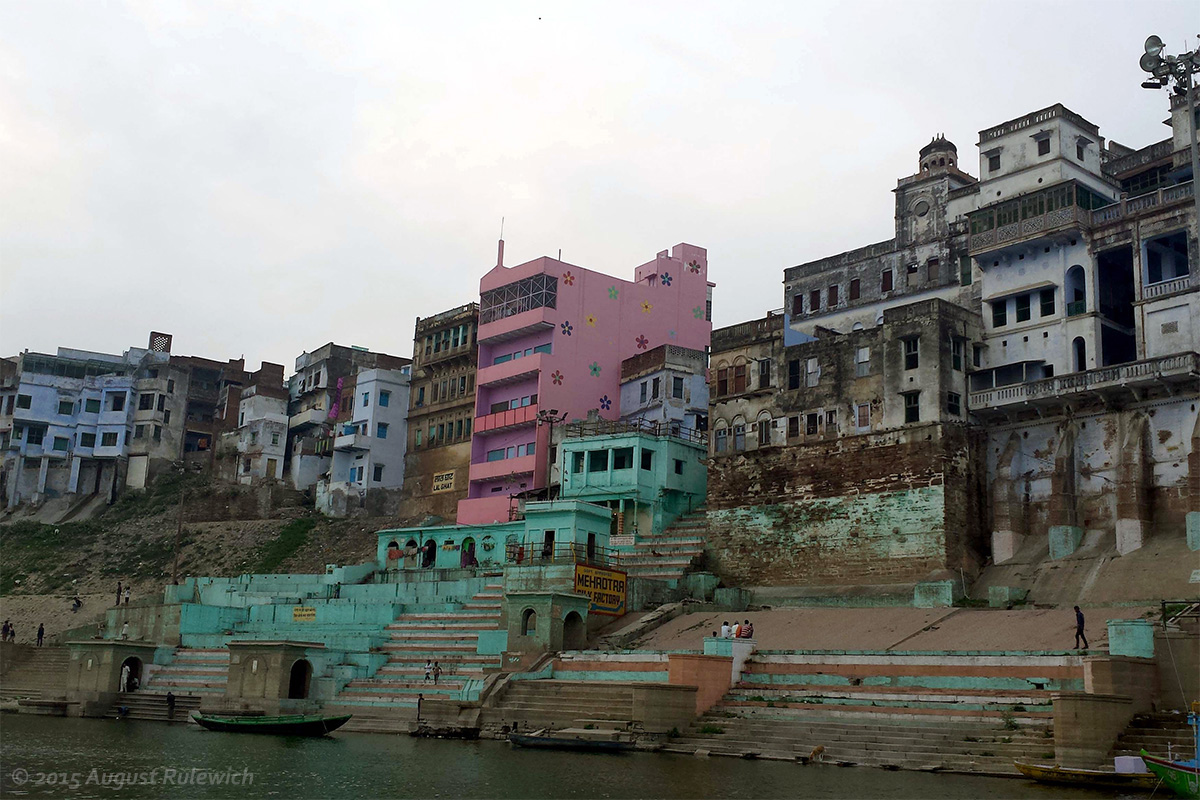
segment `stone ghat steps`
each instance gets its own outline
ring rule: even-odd
[[[457,698],[459,694],[459,687],[455,686],[429,684],[423,687],[406,688],[384,687],[347,687],[338,694],[338,703],[359,702],[366,702],[390,705],[399,704],[407,706],[415,703],[419,695],[428,698],[438,697],[445,698]]]
[[[169,690],[175,693],[184,692],[200,694],[223,694],[227,684],[229,660],[228,649],[205,649],[177,648],[171,663],[160,666],[148,675],[142,688],[143,691],[165,692]]]
[[[127,719],[182,722],[190,722],[191,713],[200,709],[201,698],[197,696],[176,695],[176,705],[173,717],[169,716],[166,693],[140,691],[120,693],[105,716],[112,719]],[[124,716],[120,714],[120,707],[128,708],[128,713]]]
[[[489,655],[473,655],[473,656],[439,660],[438,664],[442,667],[443,677],[457,673],[475,673],[498,664],[498,657]],[[424,676],[425,658],[410,658],[391,660],[378,669],[375,676],[416,675],[420,678]]]
[[[1152,754],[1166,756],[1169,751],[1174,757],[1185,759],[1194,757],[1195,743],[1192,729],[1187,725],[1185,716],[1165,713],[1136,717],[1114,743],[1110,756],[1139,755],[1142,748]]]
[[[1012,706],[1024,704],[964,703],[937,701],[925,703],[909,700],[877,701],[867,700],[856,702],[834,698],[823,698],[821,702],[799,703],[776,703],[773,707],[765,702],[721,703],[728,711],[788,711],[799,713],[830,714],[845,718],[883,716],[892,716],[902,719],[915,719],[939,717],[957,718],[964,721],[998,721],[1009,715],[1025,724],[1047,723],[1054,717],[1050,705],[1024,705],[1024,711],[1017,711]]]
[[[66,647],[56,646],[38,648],[31,648],[28,656],[7,670],[0,682],[0,690],[6,698],[30,697],[37,698],[60,695],[66,691],[67,672],[70,656]]]
[[[581,719],[610,721],[625,724],[633,718],[632,685],[618,683],[592,684],[553,680],[513,682],[501,698],[494,714],[507,723],[519,722],[523,726],[543,727],[547,726],[560,727],[573,724]]]
[[[373,733],[405,733],[412,729],[416,720],[416,705],[415,701],[410,705],[383,707],[376,707],[366,704],[346,704],[342,703],[327,705],[322,708],[322,713],[329,715],[352,714],[351,718],[338,731]]]
[[[445,623],[450,624],[454,623],[463,624],[475,621],[483,623],[493,623],[499,616],[499,609],[494,613],[483,611],[406,613],[398,617],[396,621],[385,626],[385,630],[401,629],[410,626],[415,623]]]
[[[737,689],[726,695],[724,703],[731,705],[787,707],[816,703],[822,704],[887,706],[917,703],[926,704],[946,704],[960,708],[976,708],[986,710],[1009,710],[1015,713],[1027,711],[1044,711],[1052,709],[1052,692],[1022,692],[1014,690],[965,690],[953,693],[916,687],[864,687],[850,690],[824,689],[797,689],[780,694],[759,689]]]

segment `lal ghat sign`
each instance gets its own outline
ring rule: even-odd
[[[590,600],[589,612],[606,615],[619,616],[626,613],[626,574],[619,571],[577,564],[575,568],[574,590],[578,594],[587,596]]]
[[[432,486],[431,493],[443,493],[453,491],[455,487],[455,482],[456,470],[433,473],[432,478]]]

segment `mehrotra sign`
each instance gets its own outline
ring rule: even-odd
[[[617,616],[626,614],[626,574],[615,570],[586,566],[577,564],[575,570],[574,592],[587,596],[591,601],[589,611],[593,613]]]

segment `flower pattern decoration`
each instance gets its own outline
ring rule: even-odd
[[[565,285],[570,286],[574,285],[575,281],[575,277],[569,270],[562,275],[562,280]]]
[[[673,279],[670,273],[664,272],[660,277],[660,281],[664,287],[669,287],[671,284]]]
[[[693,308],[692,312],[695,319],[702,319],[704,316],[705,310],[703,306],[698,306]]]
[[[647,301],[643,301],[641,305],[641,309],[643,313],[650,313],[653,307],[651,303]]]
[[[564,377],[563,373],[559,370],[555,370],[551,375],[551,380],[554,385],[560,385],[563,383]]]
[[[590,373],[592,377],[599,377],[601,373],[602,369],[598,362],[594,361],[588,367]]]
[[[673,329],[672,329],[668,331],[668,334],[669,338],[674,339],[678,338],[677,337],[677,331]]]
[[[600,398],[599,402],[599,406],[601,410],[608,411],[611,407],[611,399],[607,396],[609,395],[605,395]]]
[[[643,335],[640,335],[636,338],[635,342],[638,349],[645,350],[649,344],[649,340]]]
[[[562,334],[567,336],[571,336],[573,332],[573,326],[569,321],[565,321],[561,323],[560,327]]]
[[[695,260],[693,260],[687,265],[690,272],[695,273],[700,273],[700,264]]]
[[[616,300],[619,295],[619,290],[615,285],[608,288],[608,294],[611,299]]]
[[[586,316],[585,321],[586,325],[590,327],[596,327],[597,319],[594,315],[590,314]]]

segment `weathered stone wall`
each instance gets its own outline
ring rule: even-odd
[[[979,436],[964,425],[934,424],[887,433],[844,438],[802,446],[765,449],[710,461],[707,523],[710,565],[730,585],[766,585],[912,582],[944,569],[977,572],[985,546],[980,477],[975,465],[982,464]]]

